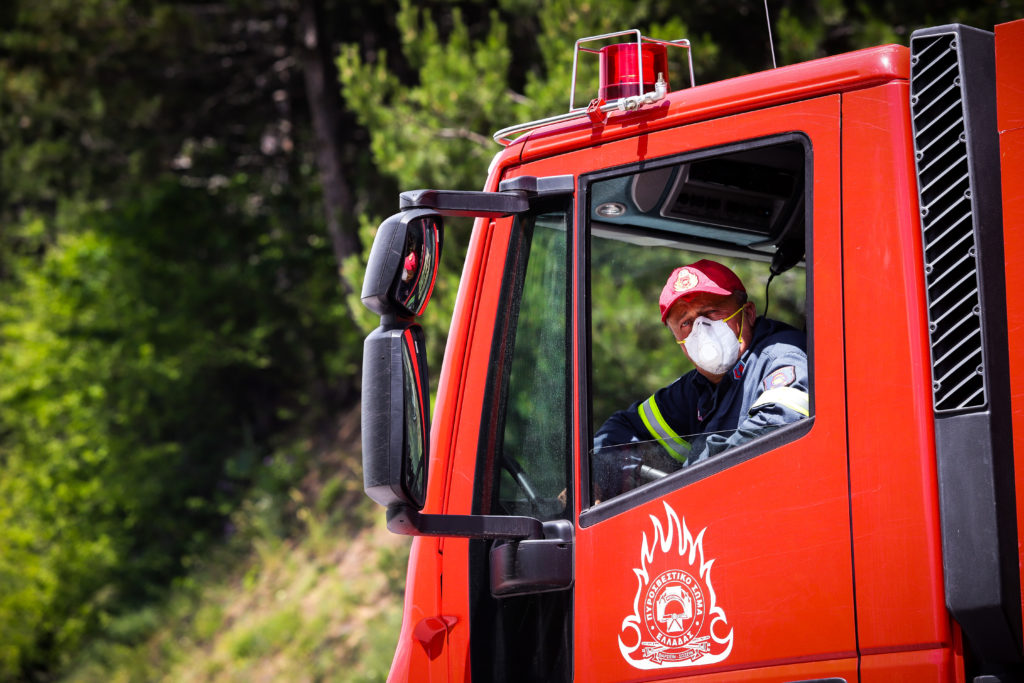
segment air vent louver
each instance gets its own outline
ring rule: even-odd
[[[985,374],[974,206],[967,140],[968,136],[957,35],[949,33],[916,38],[911,41],[911,108],[923,238],[930,341],[931,345],[934,408],[937,413],[984,408],[988,401]]]
[[[942,544],[944,594],[947,609],[971,647],[976,672],[1000,671],[1020,665],[1022,648],[1020,561],[1018,542],[1012,410],[1007,319],[999,141],[996,112],[996,59],[993,33],[953,24],[914,31],[911,40],[910,102],[922,229],[933,385],[935,454]]]

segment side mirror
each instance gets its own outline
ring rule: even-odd
[[[544,523],[532,517],[501,515],[422,514],[426,496],[429,454],[429,395],[424,333],[414,319],[424,314],[436,279],[443,238],[443,216],[501,217],[530,210],[532,198],[571,193],[575,187],[573,175],[538,179],[524,176],[506,182],[501,192],[463,192],[424,190],[401,195],[403,211],[388,218],[380,225],[371,250],[361,294],[364,306],[381,316],[381,324],[364,342],[362,397],[362,425],[364,488],[369,498],[386,507],[387,525],[392,532],[407,535],[509,540],[493,553],[492,590],[496,595],[514,595],[567,588],[572,585],[572,525],[568,523]]]
[[[380,315],[396,315],[402,317],[417,317],[424,312],[435,283],[443,235],[443,224],[440,214],[430,209],[412,209],[391,216],[380,225],[371,250],[360,299],[368,309]]]
[[[427,365],[423,330],[417,323],[407,323],[392,327],[380,326],[367,337],[364,344],[362,402],[362,425],[364,488],[368,496],[380,504],[389,507],[399,504],[419,510],[423,507],[427,482],[429,409]]]

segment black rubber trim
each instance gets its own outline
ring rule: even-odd
[[[531,207],[528,198],[520,193],[512,192],[492,192],[424,189],[404,192],[400,193],[400,209],[404,211],[416,208],[432,209],[445,216],[477,217],[498,218],[526,212]]]

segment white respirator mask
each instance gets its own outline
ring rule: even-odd
[[[697,367],[713,375],[723,375],[733,367],[739,358],[743,320],[742,320],[738,339],[726,322],[743,310],[742,306],[733,314],[722,320],[714,321],[702,316],[697,317],[692,324],[692,331],[684,341],[677,343],[686,345],[687,354]]]

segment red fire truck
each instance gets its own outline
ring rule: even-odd
[[[506,129],[483,191],[403,192],[399,211],[377,230],[362,297],[382,322],[365,342],[363,386],[364,484],[369,496],[386,507],[389,529],[413,536],[402,625],[390,678],[403,681],[648,680],[738,681],[1022,681],[1021,568],[1024,492],[1024,347],[1013,333],[1024,327],[1024,20],[982,31],[954,24],[916,31],[908,47],[887,45],[699,86],[669,71],[671,63],[687,64],[688,46],[626,32],[577,41],[576,59],[597,60],[602,84],[590,106],[576,107],[575,76],[569,114]],[[594,433],[611,413],[649,395],[683,373],[685,359],[658,318],[658,294],[672,269],[706,256],[740,271],[753,295],[776,274],[782,283],[768,315],[784,317],[806,335],[809,383],[807,415],[699,463],[668,472],[635,460],[629,486],[610,494],[595,485]],[[432,292],[446,216],[476,216],[446,347],[432,420],[421,317]]]

